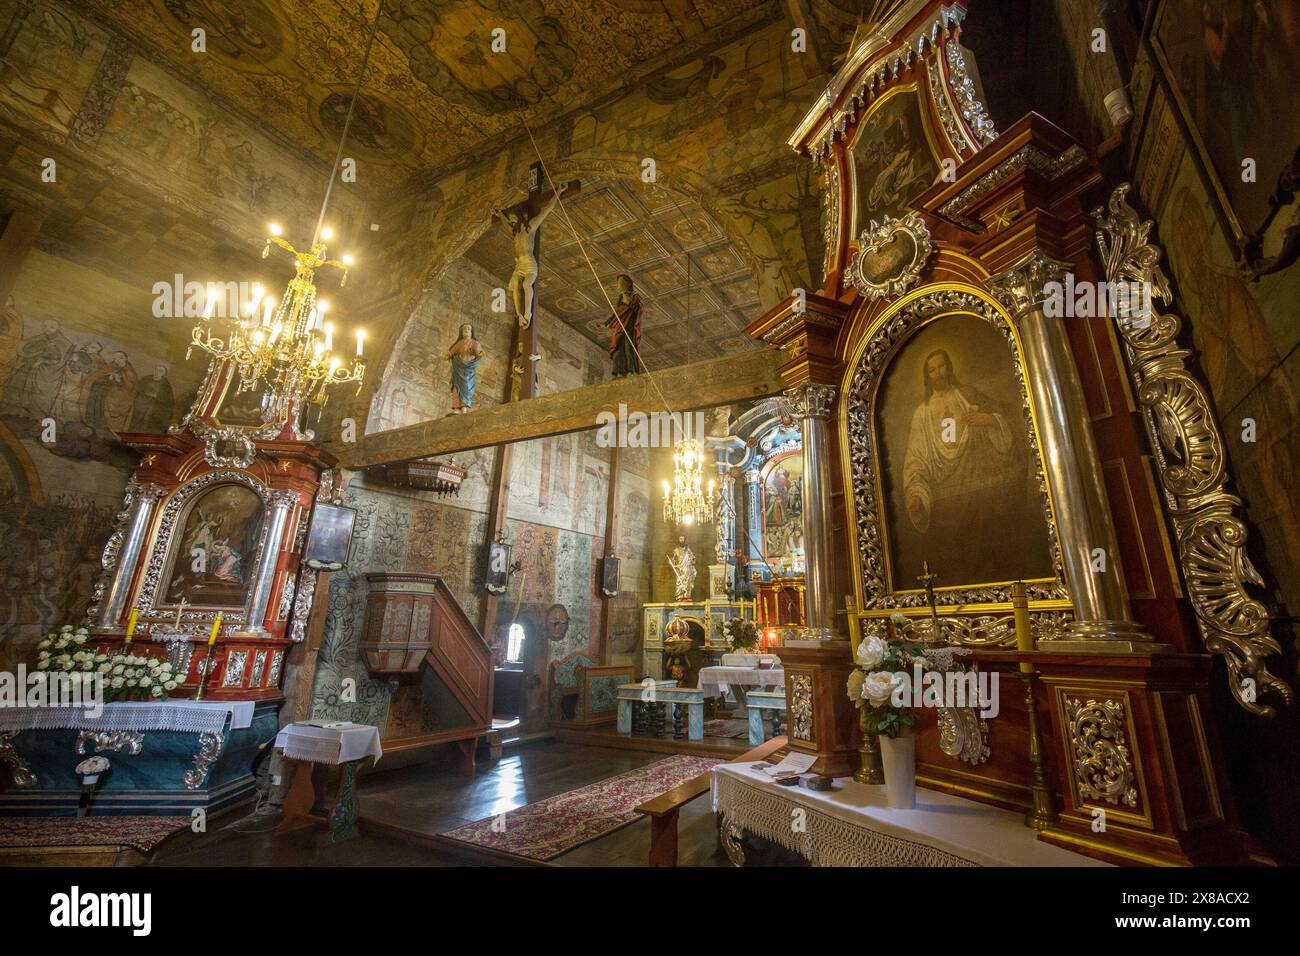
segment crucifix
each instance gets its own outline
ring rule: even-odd
[[[941,635],[939,619],[937,613],[937,603],[933,583],[939,578],[930,571],[927,560],[923,560],[922,568],[923,572],[917,579],[924,586],[931,615],[933,640],[938,641]]]
[[[512,352],[510,400],[535,397],[537,389],[536,366],[538,355],[536,326],[534,322],[536,307],[536,289],[539,267],[541,225],[559,201],[579,192],[580,184],[577,180],[569,181],[560,192],[542,189],[544,169],[540,160],[529,167],[528,194],[522,201],[498,211],[493,218],[511,230],[515,261],[507,289],[516,320],[516,325]]]

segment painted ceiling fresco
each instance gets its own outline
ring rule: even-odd
[[[419,168],[445,164],[504,134],[514,136],[595,99],[598,95],[737,31],[781,14],[773,0],[579,2],[575,0],[387,0],[350,139],[358,159],[373,161],[388,184]],[[332,160],[377,4],[371,0],[88,0],[87,4],[159,58],[324,160]],[[198,27],[207,30],[207,55],[191,52],[191,32]],[[496,27],[505,30],[506,51],[495,54],[489,49]]]
[[[549,218],[542,231],[539,295],[542,306],[603,348],[608,342],[609,297],[616,296],[616,276],[624,271],[632,276],[644,304],[642,354],[652,370],[692,362],[756,346],[739,332],[759,310],[753,273],[715,220],[691,199],[655,185],[595,178],[582,182],[582,190]],[[508,279],[511,260],[511,241],[504,228],[491,228],[469,249],[467,256],[504,283]]]

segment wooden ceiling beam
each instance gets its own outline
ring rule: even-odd
[[[364,436],[355,443],[328,442],[325,447],[339,457],[342,467],[356,469],[593,429],[598,426],[600,412],[619,413],[620,404],[629,412],[663,412],[665,407],[648,375],[634,375],[580,388],[489,407]],[[675,412],[691,411],[779,394],[785,386],[779,370],[787,358],[784,351],[764,348],[656,372],[652,376]]]

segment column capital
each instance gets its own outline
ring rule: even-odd
[[[824,419],[829,418],[837,390],[836,386],[823,384],[807,383],[785,390],[785,394],[793,406],[797,415],[801,418],[817,418]]]
[[[154,500],[165,496],[168,492],[164,486],[152,482],[138,483],[133,480],[128,487],[129,492],[135,500]]]
[[[296,491],[285,489],[274,489],[268,492],[267,499],[268,503],[272,508],[281,509],[288,508],[298,503],[300,499],[300,494]]]
[[[1072,266],[1048,255],[1036,246],[1009,268],[986,279],[985,284],[992,294],[1014,317],[1042,303],[1047,295],[1045,288],[1049,283],[1060,282]]]

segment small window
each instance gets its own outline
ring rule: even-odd
[[[506,656],[507,662],[514,663],[521,662],[525,634],[522,625],[513,622],[509,629]]]

